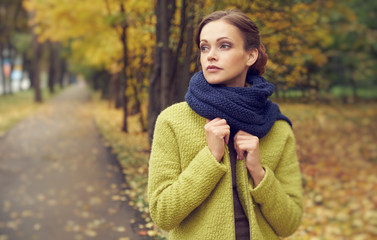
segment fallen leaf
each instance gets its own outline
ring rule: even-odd
[[[96,237],[97,236],[97,232],[96,232],[92,230],[88,229],[89,230],[85,230],[84,233],[86,236],[92,237]]]
[[[39,231],[41,229],[41,225],[39,224],[34,224],[33,228],[35,231]]]

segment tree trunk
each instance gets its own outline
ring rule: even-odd
[[[128,132],[128,128],[127,121],[128,114],[127,105],[128,101],[126,93],[127,85],[127,77],[126,68],[128,64],[128,57],[127,36],[127,22],[123,23],[121,37],[120,39],[122,44],[123,50],[123,59],[122,76],[121,87],[123,114],[123,122],[122,131],[127,132]],[[120,5],[121,12],[125,17],[125,10],[124,5],[122,2]]]
[[[187,32],[186,27],[187,29],[187,16],[186,11],[188,10],[187,8],[187,4],[186,0],[181,0],[180,21],[180,28],[179,26],[180,31],[179,40],[177,46],[175,50],[174,55],[170,61],[171,63],[171,69],[170,78],[169,83],[170,81],[170,90],[173,94],[174,95],[170,97],[172,102],[176,102],[180,100],[180,91],[181,79],[182,71],[178,72],[177,69],[181,69],[180,58],[183,54],[182,53],[182,49],[184,41],[185,33]]]
[[[35,26],[31,26],[32,44],[33,54],[31,60],[31,64],[32,74],[31,78],[33,82],[34,91],[35,95],[34,98],[36,102],[42,102],[42,96],[40,82],[40,63],[42,55],[42,47],[40,43],[38,41],[37,36],[35,32]],[[28,17],[29,19],[33,19],[35,14],[34,12],[28,12]]]
[[[61,88],[65,87],[64,86],[64,79],[66,72],[67,69],[65,60],[61,58],[59,58],[60,71],[59,72],[58,81]]]
[[[117,109],[118,109],[124,106],[122,104],[123,98],[123,97],[121,85],[121,81],[119,73],[113,75],[113,81],[114,93],[115,103],[114,107]]]
[[[109,93],[110,89],[109,89],[108,85],[104,84],[104,79],[106,79],[109,75],[104,69],[97,74],[97,78],[100,85],[101,96],[101,100],[102,99],[108,100],[109,98]],[[73,79],[69,82],[74,83],[73,78],[71,73],[70,75],[70,79]]]
[[[27,75],[30,81],[30,88],[34,88],[33,74],[32,61],[27,55],[26,53],[23,53],[23,68],[26,73],[27,71]]]
[[[3,94],[4,95],[8,94],[7,93],[6,88],[6,81],[5,77],[6,78],[4,73],[2,69],[1,71],[2,84]],[[4,63],[3,50],[3,46],[4,45],[0,44],[0,67],[3,68]]]
[[[147,130],[144,122],[143,115],[141,100],[141,94],[144,78],[144,73],[143,69],[144,65],[144,57],[142,57],[140,58],[139,67],[136,74],[136,82],[134,86],[135,97],[135,101],[136,107],[139,113],[139,122],[143,132]]]
[[[176,4],[175,0],[158,0],[155,9],[155,13],[157,21],[156,24],[156,40],[154,68],[150,78],[148,94],[149,92],[148,121],[148,135],[151,144],[156,118],[161,111],[172,103],[175,91],[170,87],[171,72],[171,65],[172,61],[171,54],[171,50],[169,46],[170,28],[173,21],[176,8]]]
[[[49,64],[48,81],[48,85],[50,93],[54,93],[54,87],[57,70],[56,67],[56,60],[57,56],[55,44],[51,42],[48,42],[48,47],[50,52],[49,57]]]
[[[162,48],[157,45],[156,44],[155,55],[155,61],[153,71],[150,77],[149,82],[148,94],[149,98],[148,105],[148,132],[149,146],[151,146],[151,144],[153,137],[154,128],[157,117],[160,112],[161,106],[161,80],[160,76],[161,70],[161,49]]]
[[[352,98],[354,100],[352,100],[354,104],[358,99],[357,90],[357,86],[355,81],[351,73],[350,79],[350,83],[352,90]]]
[[[178,100],[184,100],[185,94],[187,91],[189,84],[191,72],[191,67],[193,51],[193,45],[195,19],[195,7],[194,3],[191,3],[191,6],[189,10],[188,23],[186,34],[186,51],[182,69],[182,75],[181,80],[179,85],[178,83]]]
[[[161,23],[161,27],[160,31],[161,31],[162,52],[161,75],[161,105],[162,109],[166,108],[169,104],[168,95],[169,97],[169,85],[170,81],[169,72],[169,65],[171,64],[170,59],[169,37],[169,33],[168,4],[169,0],[160,0],[161,4],[160,5],[160,13],[162,14],[158,17],[162,19]]]
[[[161,77],[161,111],[173,103],[174,96],[175,92],[176,92],[174,86],[176,84],[171,82],[172,77],[172,73],[174,72],[177,65],[172,67],[172,63],[175,61],[172,56],[173,55],[172,50],[170,47],[170,40],[171,26],[174,21],[174,17],[176,8],[176,4],[175,0],[161,0],[160,9],[161,7],[161,19],[162,19],[160,31],[161,37],[162,50]]]
[[[149,95],[148,108],[148,133],[149,145],[150,147],[152,142],[155,123],[156,120],[161,108],[161,62],[162,48],[160,43],[161,41],[161,35],[160,31],[161,27],[161,1],[157,1],[155,8],[156,22],[156,42],[154,52],[154,63],[152,71],[149,80],[148,97]]]
[[[32,77],[34,82],[35,100],[37,102],[41,102],[43,101],[41,92],[40,79],[40,62],[42,55],[42,47],[40,43],[39,44],[37,38],[36,33],[35,35],[33,30],[32,33],[33,38],[32,42],[33,50],[34,51],[32,63],[33,69],[33,75]]]

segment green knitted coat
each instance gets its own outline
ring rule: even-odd
[[[148,194],[151,216],[155,223],[161,228],[169,231],[169,239],[190,240],[226,240],[235,239],[234,218],[231,175],[229,153],[227,148],[222,162],[218,163],[207,146],[204,128],[206,119],[193,112],[186,102],[182,102],[169,107],[160,114],[156,122],[149,165]],[[249,220],[251,239],[266,239],[270,240],[291,235],[299,226],[303,212],[301,175],[296,154],[294,135],[291,128],[286,121],[275,121],[275,123],[267,135],[260,140],[260,153],[262,164],[266,173],[261,183],[255,189],[243,159],[237,161],[237,189],[241,203]]]

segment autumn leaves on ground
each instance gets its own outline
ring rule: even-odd
[[[281,103],[281,109],[292,121],[297,143],[297,149],[304,181],[305,211],[302,224],[298,230],[290,239],[375,239],[377,235],[377,173],[377,106],[374,102],[369,104],[346,105],[336,104],[330,105],[318,104],[293,104]],[[122,118],[121,111],[110,109],[105,102],[96,101],[95,119],[106,140],[105,143],[112,146],[120,161],[123,166],[127,181],[130,185],[129,195],[133,205],[140,211],[147,222],[151,221],[148,215],[147,201],[146,196],[148,150],[147,135],[138,131],[138,116],[131,117],[129,121],[134,131],[128,134],[124,134],[118,131]],[[144,233],[154,235],[157,228],[150,223]]]
[[[147,134],[141,131],[137,114],[129,117],[130,132],[126,134],[120,131],[122,120],[122,111],[112,109],[107,101],[100,100],[98,94],[92,93],[92,102],[79,104],[79,101],[62,97],[72,93],[72,86],[32,116],[6,131],[0,139],[1,144],[8,144],[6,149],[1,148],[0,163],[0,174],[3,180],[11,176],[11,181],[1,183],[0,240],[25,239],[25,234],[30,233],[33,239],[47,239],[44,234],[51,234],[53,221],[58,222],[57,227],[71,239],[104,239],[103,236],[113,236],[113,239],[131,239],[128,234],[145,238],[163,239],[167,233],[160,230],[153,224],[149,215],[146,192],[149,156]],[[377,235],[377,158],[377,109],[375,103],[353,105],[293,104],[281,103],[281,109],[292,120],[297,142],[297,148],[304,181],[305,211],[302,223],[297,232],[287,239],[375,239]],[[114,153],[122,168],[118,169],[115,163],[107,162],[104,145]],[[7,117],[14,118],[15,113],[7,114],[6,107],[0,105],[2,123],[7,122]],[[137,216],[130,217],[125,204],[137,210]],[[93,123],[92,119],[103,136],[93,134],[96,130],[86,127]],[[29,147],[32,142],[41,141],[36,150]],[[27,106],[19,106],[22,119]],[[82,178],[86,174],[94,174],[90,180]],[[50,180],[62,178],[59,184]],[[81,96],[80,91],[76,90],[76,96]],[[20,166],[27,165],[26,170]],[[18,188],[11,189],[19,183]],[[134,227],[126,227],[127,223]],[[89,144],[98,141],[93,145]]]

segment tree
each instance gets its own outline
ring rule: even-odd
[[[328,74],[335,69],[350,69],[342,72],[351,84],[357,72],[362,73],[362,69],[366,69],[364,79],[374,74],[370,67],[375,65],[376,48],[374,39],[375,25],[374,17],[364,17],[366,11],[375,9],[375,3],[369,3],[366,8],[356,11],[357,0],[348,0],[341,4],[336,4],[335,0],[323,1],[319,0],[275,1],[257,0],[253,1],[213,0],[203,1],[171,0],[144,1],[132,0],[86,0],[73,2],[68,0],[24,0],[30,12],[34,12],[33,21],[39,42],[51,41],[69,51],[69,68],[78,70],[91,69],[92,76],[99,75],[93,82],[97,86],[101,86],[108,97],[110,90],[112,95],[121,97],[109,97],[109,99],[120,99],[119,103],[123,106],[124,116],[123,130],[127,130],[127,117],[131,114],[141,114],[140,122],[144,123],[142,116],[143,106],[148,104],[148,132],[151,139],[156,118],[163,109],[175,102],[183,100],[192,74],[201,68],[197,63],[198,52],[193,41],[195,28],[203,16],[215,10],[237,8],[243,11],[255,21],[260,30],[262,41],[266,46],[269,59],[265,77],[276,85],[276,96],[285,96],[286,91],[293,88],[300,90],[303,94],[317,96],[323,89],[328,90],[340,81],[340,77]],[[346,44],[346,48],[338,48],[344,45],[344,39],[357,35],[357,41]],[[368,44],[361,47],[360,37],[367,32]],[[368,61],[368,68],[357,62]],[[359,61],[349,63],[350,56]]]
[[[112,0],[87,0],[75,2],[66,0],[57,2],[52,0],[29,0],[24,2],[28,10],[36,13],[33,19],[37,26],[38,39],[42,42],[47,41],[58,42],[64,47],[69,49],[70,55],[69,60],[70,62],[69,67],[73,69],[93,68],[94,72],[105,70],[111,75],[116,76],[121,76],[121,81],[120,88],[113,91],[119,91],[122,97],[122,103],[124,114],[124,122],[122,129],[127,132],[127,121],[129,102],[126,93],[130,87],[129,84],[131,73],[130,69],[138,67],[133,65],[136,61],[130,60],[134,58],[145,58],[150,52],[147,47],[153,44],[143,44],[146,42],[139,42],[140,39],[147,40],[151,39],[152,32],[150,27],[151,23],[152,2],[131,0],[126,1]],[[107,80],[107,84],[111,83],[111,77]],[[145,64],[151,64],[151,62],[145,61]]]
[[[19,55],[19,51],[16,47],[16,42],[15,35],[27,32],[28,30],[26,22],[27,22],[27,16],[25,12],[22,7],[22,0],[4,0],[0,2],[0,65],[1,68],[4,63],[8,63],[9,69],[8,73],[10,73],[13,69],[17,55]],[[2,70],[2,87],[5,94],[12,93],[11,83],[11,79],[9,75],[6,76]]]
[[[169,104],[169,75],[170,54],[169,41],[171,20],[175,10],[175,0],[158,0],[155,7],[156,23],[156,39],[154,57],[154,65],[152,73],[150,77],[149,86],[149,97],[148,120],[148,133],[151,139],[153,132],[155,121],[159,112]]]
[[[173,103],[184,100],[191,75],[196,69],[196,61],[197,57],[193,41],[195,26],[201,19],[203,15],[204,2],[200,2],[183,0],[177,2],[172,0],[160,0],[156,2],[155,13],[157,19],[156,24],[156,41],[154,51],[154,64],[149,83],[148,131],[149,139],[151,141],[157,116],[161,111]]]
[[[344,97],[344,100],[354,102],[361,97],[358,93],[358,88],[372,88],[377,83],[375,79],[377,63],[377,45],[375,39],[377,32],[376,16],[377,4],[371,1],[360,5],[359,1],[351,0],[347,0],[338,5],[329,19],[330,27],[334,40],[327,50],[329,58],[329,63],[322,72],[331,78],[329,78],[328,92],[332,88],[342,86],[343,89],[351,89],[351,97]]]

